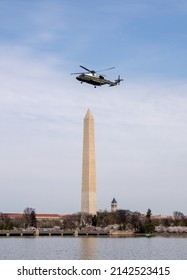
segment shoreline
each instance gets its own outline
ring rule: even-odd
[[[0,238],[3,237],[24,237],[31,236],[36,237],[49,236],[60,236],[64,237],[68,236],[77,237],[116,237],[114,238],[121,237],[136,237],[134,238],[141,237],[145,237],[149,238],[158,237],[187,237],[187,233],[185,232],[155,232],[151,234],[139,233],[137,233],[131,230],[125,231],[93,231],[73,230],[66,230],[68,231],[62,230],[55,231],[53,230],[0,230]]]

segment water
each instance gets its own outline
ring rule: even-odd
[[[187,238],[179,237],[153,237],[149,238],[145,237],[137,237],[139,238],[131,237],[126,238],[104,237],[57,237],[0,237],[0,259],[3,260],[46,260],[50,259],[55,260],[61,260],[65,259],[68,260],[77,259],[88,260],[92,259],[97,260],[117,260],[124,259],[133,260],[140,259],[138,260],[149,259],[161,259],[170,260],[174,259],[183,260],[187,260]]]

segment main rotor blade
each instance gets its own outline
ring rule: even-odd
[[[110,67],[112,68],[103,69],[95,72],[98,72],[107,71],[115,68],[116,67]]]
[[[88,71],[88,72],[92,72],[92,71],[83,66],[80,65],[80,67]]]
[[[78,73],[71,73],[71,75],[77,74],[75,75],[79,74],[83,74],[85,72],[80,72]]]

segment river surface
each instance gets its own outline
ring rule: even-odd
[[[52,237],[0,237],[0,259],[3,260],[71,260],[92,260],[90,259],[97,260],[146,260],[164,260],[187,260],[187,238],[181,237],[150,237],[152,238],[144,237],[128,237],[124,238],[114,237],[59,237],[56,236]]]

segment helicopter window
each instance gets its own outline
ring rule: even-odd
[[[99,77],[100,79],[104,79],[104,78],[101,74]]]

